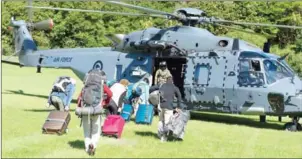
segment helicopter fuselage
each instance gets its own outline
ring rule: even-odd
[[[18,54],[20,63],[25,66],[35,66],[40,65],[44,67],[71,68],[82,80],[86,72],[93,68],[100,68],[106,72],[108,80],[114,80],[127,79],[132,83],[140,81],[145,81],[152,85],[155,71],[158,69],[158,63],[163,60],[167,61],[168,67],[172,73],[175,85],[180,88],[184,101],[191,109],[227,112],[234,113],[265,115],[287,115],[302,116],[302,90],[301,81],[286,63],[278,60],[270,54],[262,52],[261,49],[254,46],[242,40],[225,37],[215,36],[206,30],[187,26],[178,26],[165,29],[149,28],[144,30],[131,33],[125,36],[112,47],[40,50],[36,51],[28,50],[25,41],[31,41],[32,39],[28,32],[23,32],[24,28],[20,27],[16,33],[23,33],[14,37],[19,38],[24,41],[17,40],[16,44],[22,51]],[[278,68],[272,71],[266,67],[270,63]],[[172,45],[180,50],[172,51]],[[183,50],[184,54],[178,54]]]
[[[191,109],[206,111],[218,111],[232,113],[236,113],[260,115],[296,115],[301,116],[302,112],[302,100],[301,81],[294,73],[279,79],[276,74],[275,80],[271,81],[267,71],[263,63],[267,60],[276,62],[276,59],[265,57],[264,53],[259,53],[248,51],[230,51],[202,52],[191,54],[186,57],[157,57],[151,54],[139,53],[124,53],[116,51],[111,51],[111,48],[91,48],[89,49],[71,49],[49,50],[38,51],[30,55],[26,55],[27,61],[26,65],[36,66],[39,58],[43,55],[42,67],[70,68],[82,79],[86,72],[93,68],[99,68],[105,71],[109,80],[119,80],[124,78],[133,83],[143,80],[152,85],[154,73],[158,67],[158,63],[163,60],[167,61],[169,70],[172,72],[175,84],[179,87],[183,95],[183,99]],[[288,68],[280,63],[280,67],[284,67],[289,74]],[[26,60],[19,57],[24,63]]]

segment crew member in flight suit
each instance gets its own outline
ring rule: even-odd
[[[157,70],[155,76],[155,83],[154,83],[155,85],[160,84],[158,85],[165,83],[166,83],[167,77],[172,76],[172,75],[167,67],[166,61],[163,61],[159,63],[159,66],[161,68]]]

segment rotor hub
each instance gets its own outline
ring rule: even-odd
[[[205,17],[206,15],[207,14],[203,11],[195,8],[180,8],[182,9],[178,9],[174,12],[174,16],[175,14],[179,19],[181,23],[182,21],[182,24],[188,26],[192,26],[196,25],[199,21],[199,20],[201,17]]]

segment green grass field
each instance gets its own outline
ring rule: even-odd
[[[291,157],[302,158],[302,132],[286,132],[281,130],[284,123],[290,119],[284,118],[282,123],[277,122],[277,117],[268,117],[268,123],[258,123],[258,116],[227,115],[212,113],[198,113],[194,112],[187,126],[185,138],[183,142],[175,142],[161,143],[156,137],[158,118],[154,117],[152,126],[137,125],[132,121],[126,124],[122,135],[122,139],[119,140],[111,138],[101,137],[98,146],[95,157],[117,157],[121,158],[130,157],[134,158],[141,157],[174,157],[178,158],[185,157],[230,157],[234,158],[241,157],[258,157],[265,158],[269,157],[276,158]],[[76,93],[73,98],[76,99],[82,85],[78,78],[74,75],[72,71],[67,69],[42,69],[42,74],[36,74],[36,68],[21,68],[6,64],[2,64],[2,153],[2,157],[45,158],[77,158],[90,157],[84,152],[83,133],[82,127],[79,127],[80,121],[74,113],[75,103],[72,103],[71,121],[69,127],[69,134],[60,136],[54,135],[46,135],[41,133],[41,128],[49,112],[52,108],[46,108],[48,94],[53,82],[57,76],[64,75],[68,75],[73,77],[78,80]]]

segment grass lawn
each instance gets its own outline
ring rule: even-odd
[[[230,157],[234,158],[241,157],[247,157],[251,158],[256,157],[266,158],[270,157],[275,158],[291,157],[302,158],[302,132],[286,132],[281,130],[284,123],[290,120],[284,117],[282,123],[278,122],[276,117],[267,117],[268,123],[258,123],[258,116],[229,115],[213,113],[200,113],[194,112],[191,119],[187,125],[185,138],[183,142],[175,142],[161,143],[156,137],[156,133],[158,118],[154,118],[152,126],[137,125],[132,121],[126,124],[122,135],[122,139],[118,140],[111,138],[101,137],[98,146],[95,157],[117,157],[121,158],[130,157],[134,158],[141,157],[179,157]],[[2,153],[3,157],[44,158],[61,158],[65,157],[72,158],[77,158],[90,157],[84,152],[83,131],[80,126],[80,120],[74,113],[75,101],[72,104],[71,121],[69,125],[69,134],[60,136],[54,135],[46,135],[41,133],[41,128],[49,112],[52,108],[46,108],[47,100],[48,95],[53,82],[57,76],[64,75],[68,75],[73,77],[78,80],[76,92],[74,95],[75,100],[82,85],[79,79],[75,76],[71,70],[65,69],[47,69],[43,68],[41,74],[35,73],[37,68],[21,68],[6,64],[2,64]]]

